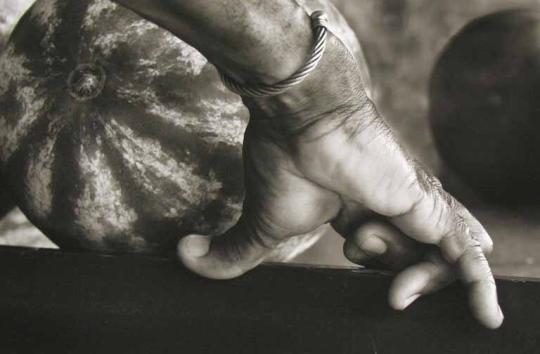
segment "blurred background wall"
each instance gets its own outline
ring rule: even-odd
[[[378,107],[407,147],[423,162],[435,172],[439,172],[444,168],[433,145],[426,116],[428,107],[427,90],[430,73],[438,55],[451,36],[473,18],[501,9],[519,6],[540,6],[540,1],[527,0],[334,0],[358,35],[364,48],[371,71]],[[491,260],[496,273],[508,275],[540,276],[540,267],[536,264],[540,256],[540,212],[527,210],[503,210],[482,204],[474,206],[474,211],[486,225],[496,242],[496,250]],[[13,212],[0,223],[0,244],[22,244],[43,247],[55,247],[36,230],[30,227],[20,212]],[[335,235],[329,235],[310,251],[296,260],[300,262],[342,265],[348,264],[341,255],[341,240]],[[31,0],[0,0],[0,33],[5,32],[10,28],[19,14],[30,4]],[[0,47],[3,40],[0,36]]]
[[[365,50],[378,100],[379,108],[407,145],[423,162],[436,171],[441,170],[440,162],[432,143],[426,119],[428,105],[427,90],[430,74],[438,55],[453,34],[474,18],[502,9],[527,6],[540,6],[540,1],[536,0],[349,0],[334,0],[357,34]]]
[[[18,18],[30,5],[34,1],[30,0],[0,0],[0,47],[4,46],[4,41],[7,39],[6,34],[10,32],[13,26]]]

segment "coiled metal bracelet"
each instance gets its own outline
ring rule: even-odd
[[[242,96],[253,97],[261,97],[272,96],[280,94],[292,87],[300,83],[314,71],[322,58],[325,50],[328,31],[327,26],[328,18],[324,12],[320,11],[314,11],[311,16],[312,27],[315,33],[315,42],[310,54],[306,63],[291,76],[283,81],[271,85],[263,84],[246,85],[236,82],[235,80],[223,73],[219,73],[223,82],[228,89]]]

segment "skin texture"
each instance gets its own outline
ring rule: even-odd
[[[495,283],[485,256],[493,247],[489,235],[462,205],[445,192],[439,182],[410,158],[401,147],[367,95],[359,64],[335,36],[330,36],[325,56],[316,71],[301,84],[281,95],[262,99],[243,99],[251,114],[244,142],[244,160],[246,192],[243,214],[238,224],[223,235],[214,237],[191,235],[181,240],[178,249],[180,259],[190,269],[203,276],[216,279],[235,278],[264,261],[274,248],[291,236],[310,231],[329,221],[347,240],[344,251],[348,258],[362,265],[375,261],[400,272],[390,289],[389,302],[395,309],[404,309],[420,296],[438,289],[458,277],[468,287],[472,312],[481,323],[490,328],[501,326],[503,315],[498,305]],[[288,0],[266,1],[212,0],[193,2],[178,1],[123,0],[118,1],[168,29],[201,51],[217,67],[243,82],[274,82],[286,78],[301,65],[312,41],[308,15],[298,2]]]

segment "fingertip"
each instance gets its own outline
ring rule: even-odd
[[[498,312],[494,319],[490,324],[491,325],[487,327],[494,330],[500,328],[504,322],[504,315],[500,306],[498,308]]]
[[[389,296],[389,303],[390,307],[398,311],[402,311],[408,308],[408,307],[422,296],[422,294],[415,294],[408,296],[401,294],[398,292],[394,293],[390,293]]]
[[[396,276],[389,290],[389,303],[391,307],[397,310],[404,310],[422,296],[431,293],[448,284],[453,278],[451,275],[451,269],[444,264],[433,261],[427,261],[412,266],[406,269]]]
[[[224,235],[214,237],[192,234],[183,238],[178,242],[177,249],[178,258],[183,265],[189,270],[203,277],[218,280],[226,280],[238,277],[255,267],[259,262],[253,260],[247,257],[246,254],[238,258],[232,255],[227,243],[218,243],[218,240],[225,240]]]
[[[475,318],[477,318],[479,322],[489,329],[496,329],[500,327],[504,321],[504,315],[498,302],[495,287],[488,282],[481,282],[474,285],[471,291],[471,307]]]
[[[495,327],[494,329],[501,327],[504,322],[504,314],[500,306],[498,308],[499,317],[498,322],[495,323]]]
[[[414,272],[409,269],[399,274],[394,280],[389,290],[388,301],[390,306],[394,309],[400,311],[404,310],[408,307],[422,295],[417,291],[419,287],[415,284],[414,277]]]
[[[365,237],[362,237],[358,245],[360,249],[370,255],[375,256],[384,255],[382,254],[386,253],[388,248],[386,243],[379,237],[376,235],[372,234],[370,235],[365,235]]]
[[[404,310],[405,309],[409,307],[409,306],[422,296],[422,294],[414,294],[404,300],[402,304]]]
[[[369,222],[357,229],[348,240],[352,247],[353,245],[363,253],[372,257],[375,256],[380,256],[384,254],[388,251],[388,245],[386,239],[392,238],[386,234],[393,232],[385,225],[383,225],[378,222]]]
[[[401,295],[401,291],[398,280],[397,282],[399,275],[398,278],[394,279],[390,287],[388,295],[388,302],[391,308],[395,309],[400,311],[405,309],[404,304],[402,300],[403,296]]]
[[[500,311],[500,308],[495,316],[491,316],[484,318],[479,318],[479,321],[487,328],[493,330],[495,330],[501,327],[504,321],[504,316],[501,309]]]
[[[494,248],[494,244],[492,239],[486,233],[483,240],[484,240],[484,253],[488,255],[492,253]]]
[[[177,254],[180,261],[187,269],[199,275],[207,277],[214,277],[206,271],[202,260],[209,252],[210,246],[210,239],[208,236],[196,235],[189,235],[184,237],[178,242],[177,249]]]
[[[493,241],[487,231],[477,218],[474,217],[461,203],[457,202],[459,206],[460,210],[460,214],[465,220],[470,229],[471,235],[479,241],[485,254],[490,254],[493,250]]]
[[[343,246],[343,250],[346,257],[353,262],[359,262],[368,260],[375,257],[381,256],[387,252],[388,248],[387,244],[382,239],[375,235],[369,235],[365,234],[359,235],[357,233],[354,237],[346,240]]]
[[[199,258],[204,256],[208,254],[210,248],[210,244],[211,240],[210,237],[201,235],[192,234],[182,238],[178,244],[178,254],[181,260],[192,258]]]

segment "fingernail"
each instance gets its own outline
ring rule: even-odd
[[[380,255],[384,254],[387,250],[387,246],[385,242],[380,238],[378,236],[372,235],[368,237],[358,246],[362,249],[362,250],[370,255]]]
[[[503,322],[505,317],[504,316],[504,315],[500,306],[498,308],[499,312],[499,316],[500,322],[501,323]]]
[[[186,237],[181,240],[181,247],[186,255],[195,258],[199,258],[204,256],[208,253],[210,246],[210,238],[207,236],[195,235],[191,235]]]
[[[422,295],[420,294],[414,294],[405,300],[403,304],[403,310],[407,308]]]

